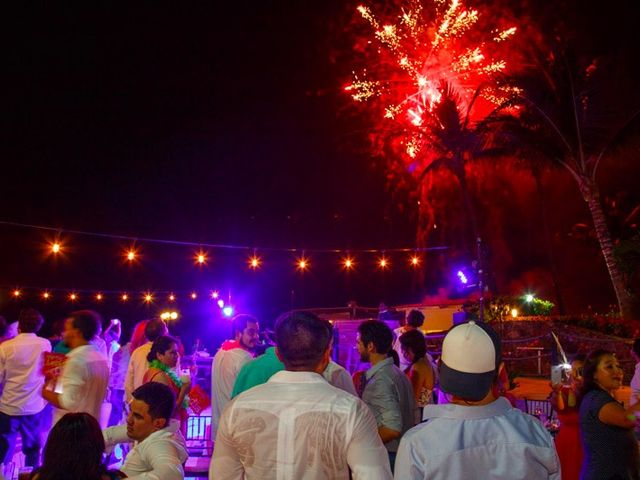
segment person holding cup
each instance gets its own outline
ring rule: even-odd
[[[188,403],[188,394],[191,389],[191,377],[188,370],[181,373],[180,378],[174,371],[179,359],[178,340],[169,336],[161,336],[153,342],[147,358],[149,364],[149,368],[144,376],[143,383],[156,382],[164,384],[171,388],[176,396],[176,407],[172,418],[180,421],[182,431],[186,431],[186,426],[188,415],[187,411]]]

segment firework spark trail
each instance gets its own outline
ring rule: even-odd
[[[411,159],[416,158],[426,140],[425,133],[419,131],[441,100],[444,81],[452,86],[459,96],[463,107],[468,105],[477,87],[481,84],[491,84],[492,76],[507,69],[507,62],[498,56],[501,45],[515,35],[517,27],[495,28],[488,32],[481,32],[478,27],[480,15],[477,10],[466,8],[461,0],[432,0],[432,8],[426,10],[419,0],[409,0],[405,8],[400,9],[400,14],[389,23],[376,17],[369,7],[362,5],[356,9],[371,27],[378,46],[378,56],[387,58],[383,68],[372,68],[359,74],[354,72],[353,82],[345,88],[356,102],[365,102],[374,100],[382,102],[383,119],[407,125],[404,153]],[[494,86],[482,92],[483,98],[489,102],[497,104],[506,99],[507,94]],[[389,72],[389,65],[397,65],[397,72]]]

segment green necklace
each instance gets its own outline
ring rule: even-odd
[[[182,380],[178,377],[174,371],[160,361],[156,359],[148,363],[150,368],[155,368],[162,371],[169,377],[179,390],[182,388],[183,384]],[[186,395],[181,406],[188,409],[189,401],[188,395]]]

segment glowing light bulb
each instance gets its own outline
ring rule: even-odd
[[[153,298],[153,297],[150,293],[146,293],[144,296],[144,300],[147,304],[148,303],[152,302]]]
[[[51,245],[51,249],[53,253],[59,253],[61,250],[61,245],[57,242],[56,242]]]
[[[168,298],[171,302],[175,301],[175,296],[174,294],[170,294]]]
[[[531,303],[534,299],[534,295],[532,294],[526,294],[525,296],[525,300],[527,303]]]
[[[45,300],[50,298],[50,293],[45,291],[42,295],[43,299],[45,299]]]
[[[194,300],[197,298],[197,294],[194,292],[192,292],[190,296],[192,300],[193,298]]]
[[[517,309],[513,308],[511,311],[511,315],[514,319],[515,318],[517,317],[519,313]]]
[[[249,266],[254,269],[258,268],[259,267],[261,262],[259,257],[258,257],[254,255],[254,256],[249,259]]]
[[[126,256],[127,260],[131,261],[135,260],[136,256],[136,254],[135,250],[129,250],[126,254]]]
[[[178,316],[177,312],[174,311],[170,313],[170,319],[175,320],[179,317]]]
[[[211,294],[211,298],[213,299],[217,299],[219,296],[219,292],[217,291],[212,291]]]
[[[124,301],[127,301],[129,297],[128,298],[128,294],[124,293],[126,294],[122,294],[121,298],[123,302]]]
[[[76,293],[72,293],[69,295],[69,299],[72,301],[76,301],[78,297]]]
[[[197,263],[200,265],[204,265],[207,261],[207,256],[205,252],[201,251],[196,254],[195,259],[196,263]]]
[[[414,256],[411,257],[410,262],[413,267],[414,265],[414,267],[419,265],[420,261],[419,257],[418,257],[414,255]]]
[[[389,265],[389,264],[388,260],[384,257],[382,257],[381,259],[380,257],[378,264],[381,269],[384,269],[388,267]]]
[[[308,261],[304,258],[302,258],[298,260],[297,264],[297,268],[302,271],[306,270],[309,266],[309,265]]]
[[[101,293],[97,293],[99,294],[96,294],[96,299],[97,301],[101,301],[103,299],[103,295]]]
[[[348,257],[343,260],[343,264],[345,269],[349,269],[353,268],[354,264],[354,262],[352,258]]]
[[[223,308],[224,308],[225,303],[223,299],[219,299],[217,303],[218,307],[222,309]]]
[[[20,290],[16,289],[12,292],[12,293],[14,297],[18,297],[23,293]]]

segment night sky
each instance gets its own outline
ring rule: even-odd
[[[5,47],[0,220],[135,237],[272,248],[385,249],[415,246],[415,217],[398,206],[398,193],[389,191],[383,167],[367,154],[366,121],[350,111],[350,100],[342,90],[352,70],[345,53],[353,45],[348,30],[356,7],[341,0],[299,2],[275,0],[245,4],[209,2],[171,8],[146,5],[85,4],[43,5],[9,13],[11,41]],[[52,233],[0,225],[2,243],[0,287],[25,286],[100,291],[187,291],[217,287],[241,308],[262,315],[269,323],[277,313],[291,307],[343,306],[351,299],[372,307],[382,300],[392,303],[420,301],[423,294],[403,255],[396,258],[396,273],[372,275],[372,265],[348,276],[339,272],[337,255],[316,256],[314,272],[302,277],[293,270],[293,253],[265,253],[265,267],[256,273],[246,271],[246,252],[209,249],[211,260],[205,268],[193,266],[193,247],[139,243],[143,257],[136,267],[124,265],[119,254],[127,241],[62,234],[69,247],[64,258],[54,260],[43,254],[42,246]],[[107,316],[119,314],[131,323],[163,306],[124,306],[115,301],[99,306],[86,303]],[[18,304],[1,292],[0,312],[11,315],[29,300]],[[195,318],[206,317],[209,306],[180,307]],[[63,302],[39,307],[53,316],[71,307]],[[566,220],[560,229],[569,230],[574,221]],[[370,255],[361,261],[371,263],[376,259]]]

